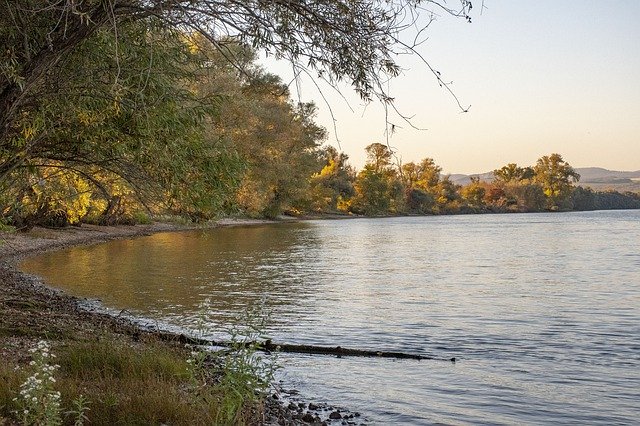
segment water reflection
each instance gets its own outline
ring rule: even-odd
[[[286,226],[261,226],[217,229],[213,231],[197,231],[177,233],[164,233],[132,240],[121,240],[89,247],[75,248],[49,254],[23,262],[22,267],[30,272],[45,276],[49,283],[79,297],[100,299],[106,306],[134,311],[158,319],[178,318],[182,326],[194,322],[204,298],[210,298],[212,319],[219,324],[227,324],[229,319],[242,314],[246,308],[265,303],[276,323],[281,314],[290,315],[296,300],[304,298],[313,291],[313,281],[301,286],[304,274],[279,278],[279,265],[286,261],[289,268],[296,268],[296,259],[306,250],[312,250],[318,241],[313,227],[304,223]]]
[[[557,214],[495,215],[331,221],[168,234],[53,253],[28,261],[23,267],[76,295],[101,298],[107,305],[138,312],[190,328],[197,322],[198,305],[206,298],[211,298],[215,325],[225,324],[247,306],[264,302],[273,314],[268,332],[279,341],[402,351],[461,359],[457,364],[299,356],[284,357],[286,379],[309,397],[363,411],[380,424],[483,423],[632,423],[640,417],[637,402],[640,398],[640,211]]]

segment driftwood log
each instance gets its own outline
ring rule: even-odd
[[[264,352],[276,352],[325,355],[334,355],[339,357],[346,356],[371,357],[422,360],[436,360],[441,361],[456,362],[456,358],[443,358],[398,352],[344,348],[340,346],[330,347],[326,346],[306,345],[275,343],[270,340],[266,340],[262,342],[253,341],[240,343],[243,347],[251,347]],[[162,340],[177,340],[182,343],[196,345],[203,345],[225,347],[239,346],[239,342],[218,341],[206,339],[180,334],[163,331],[159,331],[156,333]]]

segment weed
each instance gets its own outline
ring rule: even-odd
[[[228,350],[217,353],[218,359],[216,381],[213,385],[214,393],[219,396],[219,407],[216,419],[216,424],[232,424],[243,423],[247,414],[261,405],[272,385],[275,372],[278,368],[275,354],[268,358],[257,351],[259,341],[265,339],[264,332],[268,319],[263,309],[246,310],[243,317],[237,319],[228,330],[230,338]],[[201,347],[200,350],[192,351],[188,361],[192,376],[197,384],[206,382],[207,373],[206,353]],[[203,336],[206,331],[206,313],[209,309],[210,301],[206,300],[200,308],[200,316],[198,333]]]
[[[20,396],[13,399],[18,403],[21,409],[17,416],[22,419],[22,423],[26,425],[34,424],[50,426],[60,425],[62,421],[60,410],[60,400],[61,396],[60,392],[54,390],[54,384],[57,380],[53,377],[53,373],[60,367],[56,364],[48,364],[56,356],[49,352],[49,344],[45,341],[39,341],[37,346],[29,350],[33,358],[29,365],[33,368],[33,372],[20,387]]]
[[[88,408],[89,402],[83,395],[81,395],[73,401],[73,408],[65,413],[75,418],[74,426],[83,426],[89,419],[86,414],[90,409]]]
[[[0,217],[0,232],[6,232],[8,233],[17,231],[15,227],[11,225],[9,225],[10,221],[10,218],[2,217]]]
[[[134,223],[139,224],[150,224],[153,222],[152,217],[148,214],[144,212],[140,211],[134,213],[132,219]]]

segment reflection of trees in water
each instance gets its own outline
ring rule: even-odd
[[[123,240],[47,254],[24,264],[27,270],[43,276],[50,283],[78,296],[100,299],[108,306],[120,309],[128,309],[153,317],[170,317],[185,324],[192,323],[203,300],[209,297],[211,305],[211,319],[221,323],[226,323],[251,307],[264,303],[271,314],[273,322],[278,323],[279,314],[288,313],[295,309],[296,301],[312,293],[314,281],[308,278],[310,257],[319,240],[313,226],[307,223],[294,223],[263,226],[222,228],[213,230],[158,234],[133,240]]]

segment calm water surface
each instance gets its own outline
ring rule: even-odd
[[[48,282],[75,295],[101,299],[104,304],[183,327],[194,327],[199,317],[199,304],[210,297],[213,326],[225,326],[248,306],[265,304],[271,315],[268,331],[275,341],[402,351],[460,360],[455,364],[439,361],[402,361],[320,356],[282,356],[284,381],[310,401],[327,402],[362,412],[376,424],[506,424],[573,423],[634,424],[640,421],[640,210],[586,213],[456,216],[322,221],[165,234],[52,253],[24,262],[23,269],[44,276]]]

